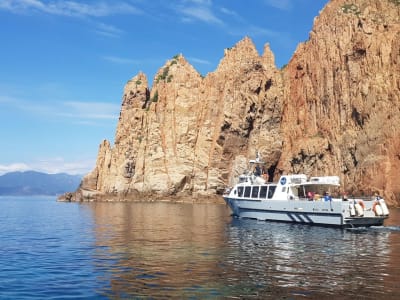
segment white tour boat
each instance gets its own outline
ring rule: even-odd
[[[389,215],[389,210],[384,200],[378,196],[347,199],[347,197],[331,196],[332,192],[339,192],[339,176],[308,177],[303,174],[282,175],[277,183],[268,183],[258,171],[261,164],[257,155],[257,160],[250,160],[250,166],[258,167],[256,172],[251,171],[239,176],[239,182],[232,188],[227,190],[223,196],[225,201],[231,209],[235,217],[288,222],[346,227],[356,227],[381,226]]]

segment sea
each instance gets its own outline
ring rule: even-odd
[[[158,202],[126,202],[70,203],[57,202],[55,197],[4,197],[0,198],[0,299],[400,299],[400,209],[392,209],[391,214],[384,226],[349,230],[345,229],[239,219],[232,218],[228,207],[221,204],[201,204]]]

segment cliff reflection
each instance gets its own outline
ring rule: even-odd
[[[212,280],[221,275],[216,262],[219,261],[220,250],[226,244],[225,227],[230,220],[228,208],[223,205],[192,204],[150,203],[95,203],[90,205],[96,225],[95,231],[97,252],[100,269],[104,266],[104,260],[110,261],[109,268],[111,290],[104,290],[104,295],[122,297],[129,295],[163,296],[166,292],[170,295],[182,295],[186,291],[191,294],[201,286],[204,291],[195,291],[195,294],[210,293],[213,285],[219,280]]]

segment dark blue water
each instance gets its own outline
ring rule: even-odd
[[[400,211],[394,209],[385,227],[351,230],[232,219],[228,208],[224,205],[200,204],[138,203],[57,203],[54,198],[20,198],[0,197],[0,299],[327,299],[400,299]]]

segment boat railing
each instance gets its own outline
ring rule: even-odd
[[[350,201],[355,200],[362,200],[366,202],[373,201],[377,200],[376,199],[376,197],[370,196],[350,196],[346,199]]]

